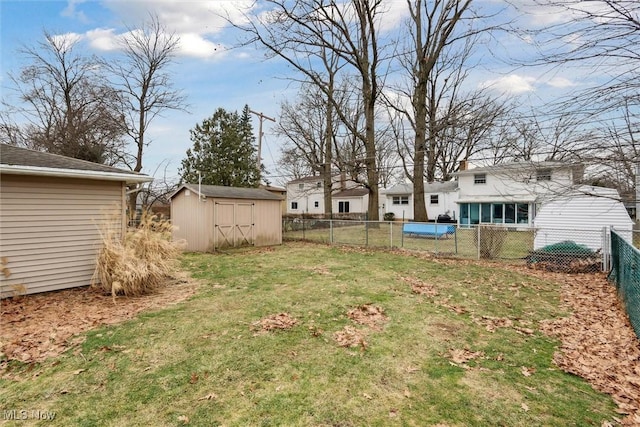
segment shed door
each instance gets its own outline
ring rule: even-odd
[[[215,202],[215,248],[233,247],[254,244],[254,203],[233,203]]]

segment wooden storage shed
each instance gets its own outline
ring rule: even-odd
[[[105,223],[107,215],[111,215],[109,226],[118,228],[123,234],[126,230],[126,184],[152,181],[148,176],[72,158],[0,144],[0,258],[2,262],[0,274],[0,296],[5,297],[23,293],[35,293],[89,285],[95,268],[95,259],[101,244],[100,229]]]
[[[262,246],[282,244],[282,222],[281,197],[263,189],[190,184],[183,184],[171,197],[171,222],[175,226],[173,234],[174,240],[186,240],[186,250],[200,252],[213,251],[220,248],[248,245]]]

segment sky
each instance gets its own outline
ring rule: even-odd
[[[253,110],[277,120],[281,101],[295,98],[296,88],[289,79],[293,73],[279,60],[265,59],[264,52],[251,47],[237,48],[239,34],[218,16],[224,10],[230,11],[232,20],[242,22],[243,17],[230,6],[253,4],[252,0],[169,1],[157,0],[149,2],[116,0],[20,1],[0,0],[0,82],[3,98],[11,97],[10,82],[6,73],[17,73],[24,63],[17,51],[24,46],[33,46],[43,39],[43,30],[56,34],[74,34],[89,52],[105,56],[115,48],[116,37],[139,25],[152,14],[157,15],[164,25],[179,36],[181,42],[176,60],[171,70],[176,88],[181,89],[187,100],[188,112],[170,111],[153,121],[149,133],[152,141],[144,155],[143,172],[161,178],[175,179],[182,159],[190,145],[189,130],[221,107],[231,111],[240,111],[246,103]],[[525,96],[537,102],[561,91],[571,90],[584,84],[584,78],[573,72],[545,69],[516,69],[510,64],[485,62],[473,74],[471,84],[518,96]],[[268,172],[266,177],[273,185],[283,185],[286,180],[276,166],[282,143],[273,133],[273,122],[265,120],[262,142],[262,158]],[[529,25],[539,25],[559,19],[558,14],[538,6],[522,21]],[[405,0],[388,0],[390,18],[384,22],[390,26],[399,25],[403,17]],[[512,36],[500,36],[499,47],[507,52],[523,51],[527,42]],[[501,0],[480,0],[486,4],[500,7]],[[254,132],[258,133],[258,118],[254,117]],[[518,0],[523,4],[531,0]]]

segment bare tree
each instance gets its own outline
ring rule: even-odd
[[[535,0],[538,5],[552,8],[558,16],[565,16],[558,23],[530,32],[526,36],[535,36],[535,42],[542,48],[539,63],[546,64],[550,62],[567,66],[573,64],[590,69],[594,73],[601,73],[607,77],[599,84],[571,97],[570,102],[574,104],[580,100],[580,107],[598,113],[605,109],[617,109],[621,101],[630,101],[635,109],[640,105],[638,98],[640,91],[640,49],[640,3],[635,0]],[[595,97],[601,101],[594,105]]]
[[[633,0],[535,0],[536,6],[549,8],[558,19],[553,24],[532,30],[526,34],[541,50],[535,65],[553,64],[559,69],[564,69],[589,70],[591,84],[583,90],[573,92],[547,107],[547,112],[560,116],[570,112],[580,120],[583,133],[589,134],[589,138],[573,148],[573,157],[579,157],[596,172],[595,182],[616,187],[622,195],[634,193],[636,170],[632,165],[640,160],[637,144],[639,131],[640,102],[640,2]],[[562,152],[570,151],[563,147]]]
[[[409,123],[413,134],[411,146],[407,145],[400,151],[405,154],[405,170],[413,184],[414,220],[423,221],[428,220],[424,192],[424,180],[435,181],[439,158],[443,170],[448,170],[448,161],[457,164],[458,158],[445,157],[457,151],[462,155],[466,150],[453,150],[451,144],[445,149],[439,146],[444,140],[442,133],[445,129],[460,131],[463,123],[473,111],[469,111],[480,98],[478,94],[470,95],[474,102],[464,101],[460,94],[461,86],[467,75],[465,63],[470,56],[478,34],[483,31],[489,31],[489,26],[479,30],[474,29],[473,22],[482,19],[471,8],[472,0],[407,0],[410,17],[407,26],[408,35],[406,44],[398,56],[400,65],[408,80],[404,86],[395,86],[395,92],[401,96],[387,98],[388,103],[395,111],[402,127]],[[474,128],[472,133],[467,132],[467,151],[471,151],[469,143],[476,140],[478,128]],[[443,107],[449,109],[449,114],[442,114]],[[413,167],[406,167],[407,159]]]
[[[173,33],[169,33],[156,16],[151,16],[141,29],[131,29],[121,38],[122,60],[111,62],[111,70],[115,75],[120,89],[125,99],[123,109],[127,123],[127,134],[132,139],[134,147],[133,162],[130,166],[133,171],[140,172],[143,167],[143,157],[145,149],[150,143],[147,137],[147,132],[153,120],[167,110],[178,110],[186,108],[185,98],[181,92],[175,89],[168,69],[173,63],[180,39]],[[137,195],[133,190],[129,199],[130,215],[135,215]]]
[[[281,150],[281,155],[277,162],[278,166],[278,170],[283,173],[278,177],[284,180],[299,179],[308,176],[313,173],[304,152],[300,152],[299,148],[295,144],[285,143]]]
[[[37,149],[99,163],[116,164],[122,159],[124,145],[122,138],[126,129],[119,109],[120,99],[118,92],[106,82],[103,68],[97,58],[83,55],[78,50],[78,40],[71,35],[56,36],[45,31],[44,40],[31,47],[25,47],[18,52],[28,61],[28,65],[22,68],[18,76],[10,76],[18,95],[18,103],[8,107],[6,100],[0,128],[3,142],[25,145]],[[21,124],[15,123],[16,117]]]
[[[277,126],[276,133],[287,138],[291,148],[285,151],[290,161],[292,154],[304,162],[307,170],[322,177],[324,185],[324,198],[325,214],[331,214],[332,197],[332,180],[333,150],[336,132],[335,126],[338,122],[333,111],[333,106],[327,99],[323,92],[314,85],[302,84],[295,104],[286,101],[281,104],[280,120]]]
[[[256,42],[273,55],[284,60],[308,80],[322,90],[335,109],[342,122],[358,139],[364,148],[365,154],[362,160],[366,168],[366,186],[369,191],[369,217],[373,220],[378,220],[378,176],[375,134],[376,130],[375,110],[380,91],[378,74],[381,61],[381,47],[379,43],[378,29],[383,12],[381,0],[353,0],[345,3],[332,0],[290,1],[278,0],[264,1],[268,12],[250,18],[248,25],[243,28],[251,38],[251,42]],[[346,67],[357,75],[365,119],[364,132],[351,122],[332,95],[331,87],[325,77],[326,66],[321,59],[329,51],[336,59],[337,68]]]

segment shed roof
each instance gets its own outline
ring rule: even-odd
[[[187,183],[182,185],[170,196],[172,198],[185,188],[205,197],[215,198],[238,199],[269,200],[276,200],[281,201],[283,198],[275,194],[264,189],[256,188],[244,188],[224,186],[191,184]]]
[[[55,154],[38,151],[6,144],[0,144],[0,172],[15,174],[85,178],[134,182],[147,182],[154,179],[146,175],[105,165]]]

